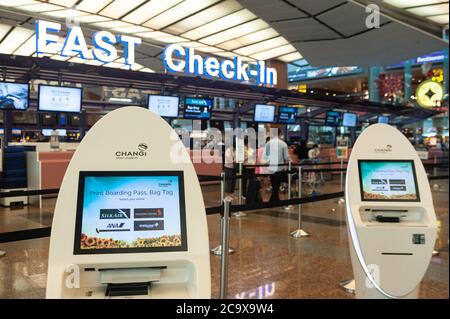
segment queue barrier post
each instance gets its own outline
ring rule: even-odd
[[[291,186],[292,188],[292,175],[291,171],[292,167],[292,163],[289,159],[288,166],[288,195],[288,199],[291,199],[292,193]],[[294,207],[291,205],[289,205],[284,207],[285,210],[290,210]]]
[[[239,171],[238,190],[238,204],[240,205],[244,204],[242,203],[243,195],[243,186],[247,186],[245,185],[243,185],[243,163],[239,163]],[[239,211],[232,214],[232,215],[237,218],[246,217],[247,215],[246,213]]]
[[[228,291],[228,261],[229,253],[228,255],[229,243],[229,237],[230,209],[231,199],[232,198],[228,197],[223,200],[223,205],[224,209],[222,218],[221,219],[222,230],[221,235],[221,244],[224,249],[224,253],[222,255],[221,259],[220,282],[220,299],[226,299]]]
[[[298,222],[297,229],[291,232],[290,235],[291,237],[296,238],[306,237],[310,234],[306,232],[302,229],[302,221],[301,217],[302,213],[302,208],[300,203],[298,206]],[[302,171],[301,166],[298,166],[298,190],[299,198],[301,198],[302,194]]]
[[[341,158],[340,161],[340,170],[341,168],[340,175],[340,190],[342,193],[344,184],[343,179],[343,174],[344,176],[343,169],[343,158]],[[345,203],[345,199],[344,198],[340,198],[338,201],[338,204],[342,204]]]
[[[220,193],[221,197],[220,198],[221,203],[223,203],[225,196],[225,173],[221,171]],[[219,245],[210,249],[210,253],[214,255],[218,256],[222,255],[222,246],[220,243]],[[235,251],[233,248],[229,247],[228,248],[228,252],[229,254],[233,254]],[[223,232],[223,228],[222,221],[221,219],[221,233]]]
[[[436,176],[437,176],[438,172],[437,174],[437,168],[438,160],[436,155],[434,155],[434,159],[433,163],[434,161],[433,175]],[[439,184],[435,183],[432,186],[432,188],[436,190],[440,188]]]

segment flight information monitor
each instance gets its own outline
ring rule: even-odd
[[[187,251],[184,187],[183,171],[119,171],[97,172],[81,171],[79,178],[74,254],[131,253],[154,252]]]
[[[379,116],[378,119],[378,123],[388,124],[389,122],[389,117],[387,116]]]
[[[195,119],[204,119],[208,120],[211,116],[214,100],[209,98],[191,97],[186,97],[184,105],[184,118]]]
[[[349,127],[355,127],[357,122],[357,115],[354,113],[344,113],[343,116],[342,126]]]
[[[328,126],[338,126],[340,123],[340,112],[332,111],[328,111],[326,114],[325,125]]]
[[[275,107],[274,105],[266,104],[256,104],[254,110],[254,122],[267,123],[273,123],[275,120]]]
[[[29,84],[27,83],[3,82],[0,82],[0,109],[11,109],[24,110],[28,108],[29,104]]]
[[[278,118],[278,122],[282,124],[295,124],[296,122],[297,108],[293,107],[280,107],[279,110]]]
[[[179,96],[170,96],[152,95],[148,95],[148,99],[147,104],[149,110],[163,117],[170,118],[177,118],[179,111]]]
[[[82,89],[77,87],[50,86],[46,85],[39,85],[38,96],[38,111],[63,112],[67,112],[78,113],[81,111],[82,99]]]
[[[410,160],[358,160],[361,195],[361,201],[405,201],[418,202],[420,199],[415,169],[414,161]]]

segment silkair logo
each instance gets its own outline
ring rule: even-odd
[[[137,159],[141,157],[146,157],[147,155],[146,151],[148,150],[148,145],[145,143],[141,143],[137,145],[137,150],[131,151],[124,150],[120,150],[115,152],[116,159]]]
[[[130,209],[100,209],[100,219],[130,219]]]

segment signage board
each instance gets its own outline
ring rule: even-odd
[[[89,49],[81,27],[77,26],[68,26],[68,30],[61,49],[56,54],[66,57],[77,56],[84,60],[96,60],[105,63],[112,62],[118,58],[118,52],[123,50],[124,64],[131,66],[135,63],[135,47],[141,44],[141,39],[127,35],[116,36],[110,32],[106,31],[101,31],[95,32],[92,36],[92,43],[93,49]],[[60,41],[60,37],[57,35],[61,30],[62,25],[59,23],[41,20],[37,20],[35,24],[36,32],[36,53],[38,57],[46,53],[50,53],[55,54],[54,50]],[[118,51],[116,45],[122,46]]]
[[[277,72],[274,68],[266,67],[265,61],[255,61],[256,67],[250,68],[249,64],[244,62],[241,57],[237,56],[232,59],[224,59],[220,61],[215,57],[205,57],[197,55],[194,48],[190,48],[186,49],[178,44],[170,44],[163,49],[162,58],[164,67],[169,72],[181,72],[200,76],[203,75],[209,77],[219,77],[225,80],[232,80],[248,82],[251,78],[255,80],[257,84],[277,85]]]

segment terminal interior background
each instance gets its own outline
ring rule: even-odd
[[[205,0],[201,1],[179,0],[162,1],[78,0],[0,0],[0,65],[2,81],[30,83],[30,107],[26,110],[0,111],[2,145],[22,149],[24,189],[58,189],[66,168],[78,144],[93,125],[107,113],[122,106],[135,105],[146,107],[148,94],[175,95],[180,97],[180,116],[167,122],[179,133],[186,132],[192,137],[203,133],[193,132],[193,119],[183,118],[184,97],[207,96],[214,100],[211,119],[201,121],[201,130],[241,128],[280,128],[288,145],[304,140],[310,145],[320,144],[319,160],[323,162],[336,162],[337,140],[343,136],[349,138],[350,148],[364,129],[384,118],[404,134],[421,155],[430,175],[443,175],[447,178],[430,181],[438,225],[438,238],[432,259],[422,283],[419,298],[449,298],[448,247],[449,243],[448,190],[448,41],[448,10],[448,2],[437,0],[334,1]],[[277,208],[252,211],[245,217],[231,219],[230,246],[236,250],[230,257],[229,298],[354,298],[353,294],[342,289],[338,283],[353,277],[345,217],[345,205],[334,199],[303,205],[303,227],[311,236],[294,239],[288,235],[296,226],[296,211]],[[143,42],[136,50],[136,62],[130,71],[121,56],[109,63],[59,55],[57,44],[54,52],[37,57],[35,50],[36,38],[34,24],[36,19],[69,23],[80,23],[89,42],[91,31],[104,30],[141,37]],[[247,62],[262,60],[278,71],[278,84],[269,91],[251,80],[246,82],[216,80],[183,74],[170,75],[165,72],[161,57],[164,46],[172,43],[194,48],[198,54],[226,59],[237,55]],[[0,257],[0,298],[45,298],[49,237],[0,243],[0,251],[7,253]],[[26,202],[9,204],[5,198],[0,198],[0,234],[51,226],[57,195],[43,195],[40,204],[33,195]],[[83,104],[81,113],[43,112],[36,109],[39,84],[83,87]],[[296,107],[297,116],[295,124],[255,123],[252,109],[257,103]],[[325,172],[304,183],[303,196],[341,191],[340,172]],[[437,82],[444,92],[442,99],[430,105],[422,105],[420,86],[427,81]],[[220,205],[220,185],[216,182],[201,182],[205,207]],[[382,16],[379,28],[367,30],[365,5],[376,2],[388,16]],[[207,215],[210,247],[220,242],[220,216]],[[210,255],[212,298],[218,298],[220,257]],[[220,176],[224,165],[200,162],[194,165],[198,175]],[[358,122],[353,126],[344,126],[342,122],[330,123],[330,112],[356,113]],[[50,151],[50,130],[61,129],[60,151]],[[7,184],[2,175],[0,192],[19,188]],[[261,189],[262,200],[269,201],[270,191],[267,185]],[[288,197],[284,184],[280,194],[282,200]],[[330,164],[325,168],[340,168],[339,164]],[[293,162],[297,161],[295,154],[290,152]],[[232,200],[238,201],[236,190]]]

